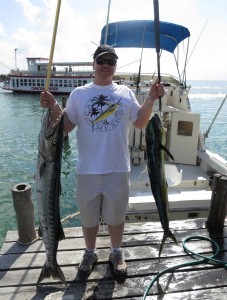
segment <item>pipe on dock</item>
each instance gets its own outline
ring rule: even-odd
[[[38,239],[36,233],[35,229],[34,214],[34,207],[31,195],[31,185],[30,185],[26,183],[20,183],[13,186],[12,190],[13,202],[17,220],[18,232],[19,238],[17,242],[20,244],[28,245],[34,242]]]

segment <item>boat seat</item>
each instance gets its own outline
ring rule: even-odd
[[[179,172],[178,170],[176,166],[177,165],[171,164],[165,164],[165,175],[167,183],[169,187],[174,186],[175,186],[179,185],[182,181],[182,176],[183,172],[182,168]]]

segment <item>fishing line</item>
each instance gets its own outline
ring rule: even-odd
[[[155,276],[147,287],[145,291],[142,299],[145,300],[150,290],[154,284],[158,279],[160,277],[166,273],[172,273],[174,270],[185,267],[192,266],[208,262],[223,266],[227,269],[227,262],[222,261],[214,258],[218,255],[220,249],[218,243],[213,240],[210,238],[202,236],[189,236],[183,240],[182,245],[183,248],[186,253],[187,254],[194,257],[197,261],[192,261],[185,263],[175,265],[171,267],[169,267],[161,271]],[[186,245],[187,242],[192,241],[192,240],[197,241],[201,240],[210,242],[213,247],[213,251],[214,251],[213,255],[209,256],[205,256],[201,254],[195,252],[189,249]],[[196,256],[202,258],[200,259],[195,258],[197,257]]]

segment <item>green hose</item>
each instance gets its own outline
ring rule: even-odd
[[[222,265],[226,268],[227,262],[224,262],[220,260],[215,259],[219,252],[219,245],[213,240],[207,237],[201,236],[190,236],[186,238],[182,241],[182,246],[185,252],[190,255],[196,256],[202,258],[195,261],[193,261],[172,266],[161,271],[156,275],[147,287],[145,291],[143,296],[143,300],[145,300],[149,292],[153,285],[158,279],[160,277],[164,274],[174,270],[177,269],[184,267],[196,265],[210,261],[217,264]],[[209,241],[212,245],[214,249],[214,254],[210,256],[205,256],[194,252],[186,247],[186,243],[191,240],[204,240]]]

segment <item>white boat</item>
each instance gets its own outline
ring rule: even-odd
[[[75,87],[79,86],[84,85],[93,81],[94,75],[93,73],[92,62],[54,62],[52,65],[52,69],[51,73],[49,91],[55,94],[69,94]],[[39,93],[45,89],[45,85],[47,73],[49,59],[45,58],[35,57],[27,58],[27,70],[12,70],[9,75],[11,80],[5,81],[2,88],[6,90],[10,90],[14,92],[29,93]]]
[[[52,68],[49,87],[49,91],[54,94],[70,94],[73,89],[79,86],[82,86],[93,81],[94,77],[93,62],[52,62]],[[45,89],[45,87],[49,58],[31,57],[33,58],[27,58],[27,70],[11,70],[10,75],[10,80],[3,83],[2,89],[14,92],[21,93],[39,93]],[[114,80],[118,83],[122,83],[122,80],[119,76],[115,76]]]
[[[161,100],[162,106],[161,111],[157,100],[152,113],[160,113],[166,132],[165,147],[171,152],[175,160],[174,162],[170,159],[166,159],[165,164],[165,174],[168,185],[169,213],[170,219],[181,219],[207,217],[209,210],[212,193],[212,180],[214,173],[227,175],[227,161],[217,154],[209,151],[206,148],[203,135],[200,128],[200,114],[192,112],[190,105],[190,88],[184,79],[186,70],[183,70],[183,75],[180,79],[170,75],[165,75],[161,74],[161,80],[165,86],[166,94]],[[159,220],[158,212],[154,198],[151,191],[147,169],[145,135],[145,129],[141,130],[131,127],[129,137],[129,143],[131,158],[131,192],[126,220],[130,222],[153,220]],[[106,37],[106,25],[102,31],[102,35],[101,39],[102,43],[106,40],[107,44],[112,45],[116,48],[131,47],[155,48],[154,21],[141,20],[139,21],[131,21],[108,23],[108,33]],[[179,47],[181,42],[190,36],[189,30],[182,26],[170,23],[160,22],[160,49],[174,53],[175,49]],[[148,88],[139,86],[139,88],[135,88],[135,92],[140,103],[144,101],[148,92]],[[184,67],[188,61],[186,55]]]

